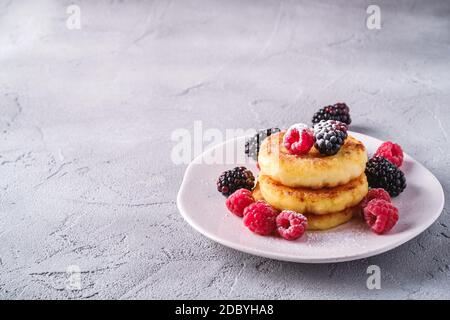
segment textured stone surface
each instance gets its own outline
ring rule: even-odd
[[[450,187],[449,126],[450,77],[450,3],[446,1],[381,1],[382,30],[366,29],[366,9],[370,2],[324,1],[0,1],[0,298],[239,298],[449,298],[450,210],[447,205],[439,221],[417,238],[390,252],[365,260],[329,265],[308,265],[280,262],[247,255],[221,246],[203,237],[184,222],[177,209],[175,199],[186,166],[172,164],[170,153],[174,145],[169,136],[177,128],[193,129],[194,121],[201,120],[204,128],[265,128],[274,125],[287,126],[294,120],[307,121],[317,107],[342,100],[352,107],[353,130],[401,143],[405,150],[428,167],[440,180],[447,194]],[[81,7],[82,30],[66,29],[66,7],[73,2]],[[366,268],[372,264],[380,265],[382,272],[382,290],[366,289]],[[71,264],[81,267],[82,290],[66,290],[67,269]]]

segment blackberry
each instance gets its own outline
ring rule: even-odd
[[[365,172],[368,180],[369,186],[372,188],[382,188],[386,190],[392,197],[398,196],[406,187],[406,180],[404,174],[400,169],[390,162],[383,157],[375,156],[370,159],[367,164]]]
[[[344,103],[338,103],[324,107],[315,113],[312,119],[312,124],[316,124],[323,120],[334,120],[342,122],[348,125],[351,125],[351,120],[349,107]]]
[[[223,172],[220,176],[217,181],[217,190],[227,197],[233,193],[237,190],[243,188],[249,190],[253,190],[255,183],[255,177],[251,171],[244,167],[235,167],[234,169]]]
[[[269,136],[280,131],[280,129],[278,128],[271,128],[269,129],[261,130],[256,134],[252,137],[248,139],[246,139],[245,146],[245,153],[248,157],[252,158],[256,161],[258,160],[257,159],[261,144],[264,139]]]
[[[337,154],[340,149],[345,142],[345,140],[348,136],[347,131],[347,125],[341,122],[333,120],[328,120],[326,121],[322,121],[315,125],[314,124],[314,129],[315,147],[321,154],[329,156]]]

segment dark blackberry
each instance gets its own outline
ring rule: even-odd
[[[321,154],[329,156],[334,155],[340,150],[346,139],[348,135],[347,132],[347,125],[339,121],[331,120],[322,121],[315,125],[314,126],[315,147]]]
[[[227,197],[233,193],[237,190],[243,188],[249,190],[253,190],[255,183],[255,177],[251,171],[244,167],[235,167],[234,169],[223,172],[220,176],[217,181],[217,190]]]
[[[348,125],[351,125],[351,120],[349,107],[344,103],[338,103],[324,107],[315,113],[312,119],[312,124],[316,124],[323,120],[334,120],[342,122]]]
[[[269,129],[261,130],[256,134],[253,137],[246,139],[245,146],[245,154],[249,157],[253,158],[256,162],[257,159],[260,147],[261,144],[264,139],[272,134],[279,132],[281,130],[278,128],[271,128]]]
[[[369,186],[372,188],[382,188],[386,190],[392,197],[398,196],[406,187],[406,180],[404,174],[400,169],[390,162],[383,157],[375,156],[370,159],[367,164],[365,172],[368,180]]]

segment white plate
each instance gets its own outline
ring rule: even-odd
[[[198,231],[207,237],[224,245],[247,253],[279,260],[307,263],[328,263],[355,260],[376,255],[395,248],[417,236],[429,227],[440,215],[444,206],[444,195],[442,187],[434,175],[419,163],[406,154],[402,168],[407,178],[407,189],[393,201],[399,210],[399,222],[389,233],[380,236],[372,233],[362,220],[356,218],[348,223],[328,231],[308,232],[301,238],[295,241],[287,241],[280,238],[259,236],[249,231],[242,223],[242,219],[228,212],[225,203],[225,199],[216,189],[216,180],[223,171],[243,165],[252,170],[256,177],[257,171],[255,165],[243,160],[226,164],[211,164],[211,157],[237,148],[242,152],[246,137],[240,137],[225,142],[205,152],[194,160],[188,167],[178,194],[177,203],[179,210],[186,221]],[[350,134],[363,142],[367,147],[369,154],[373,153],[383,141],[361,134],[351,132]]]

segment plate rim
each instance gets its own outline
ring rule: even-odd
[[[203,157],[205,153],[209,152],[210,150],[218,148],[232,141],[244,138],[247,136],[237,136],[226,140],[205,150],[191,161],[186,168],[177,195],[176,203],[178,210],[185,221],[199,233],[213,241],[232,249],[256,256],[282,261],[299,263],[318,264],[335,263],[353,261],[375,256],[392,250],[408,242],[421,234],[437,221],[441,215],[445,206],[445,194],[442,185],[435,175],[419,161],[405,153],[409,157],[423,169],[428,172],[440,187],[440,195],[443,200],[439,209],[439,213],[434,216],[429,222],[422,225],[417,231],[386,246],[383,246],[360,254],[352,255],[347,255],[339,257],[317,258],[298,257],[298,256],[286,254],[280,254],[276,252],[268,252],[253,248],[237,244],[224,238],[219,237],[199,226],[186,212],[183,206],[181,197],[183,193],[189,172],[193,165],[198,164],[198,160]],[[349,134],[355,134],[364,136],[381,141],[380,139],[361,133],[349,131]]]

